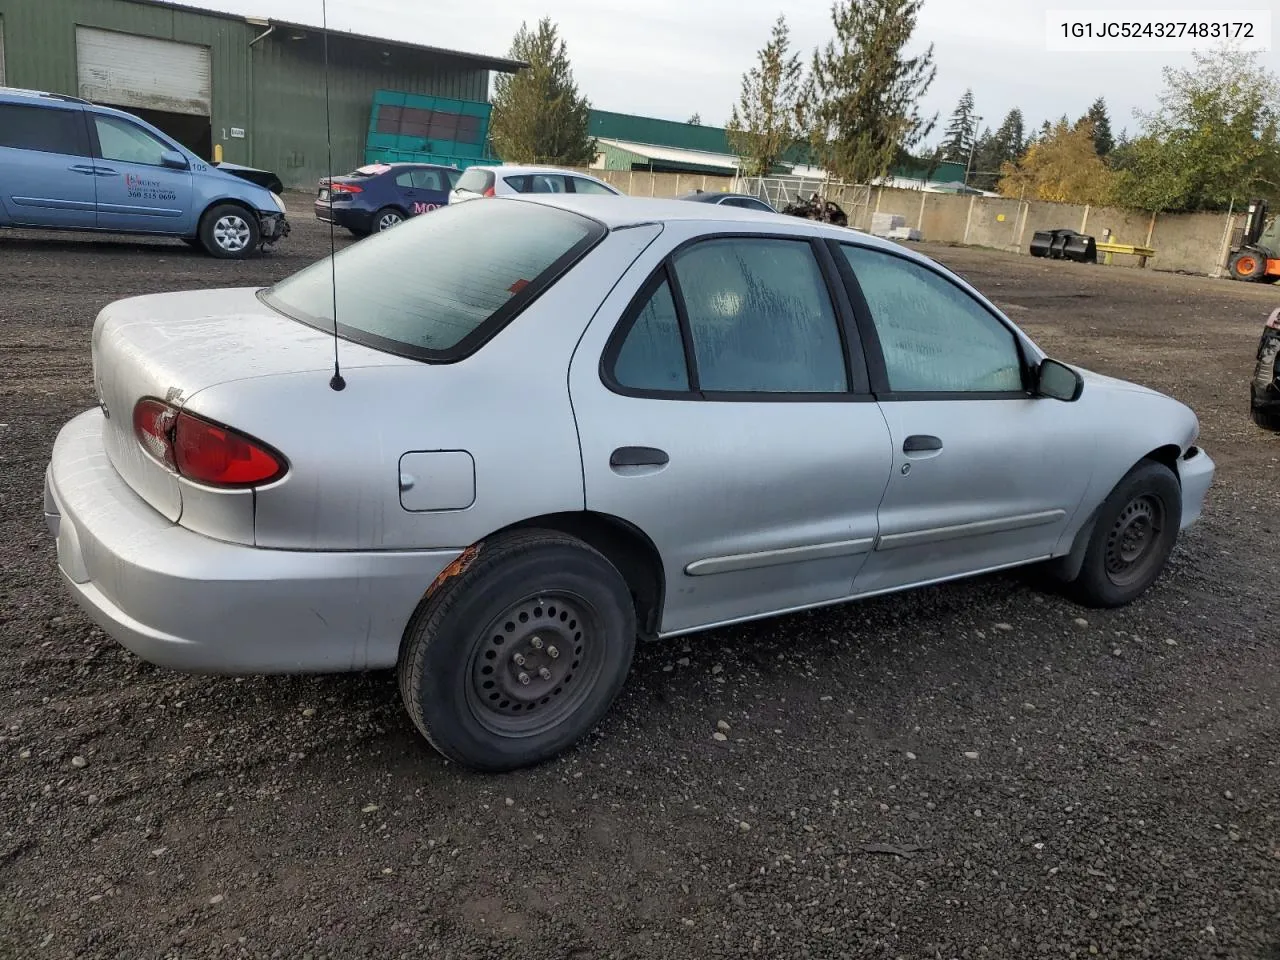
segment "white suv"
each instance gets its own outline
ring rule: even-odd
[[[549,167],[509,165],[475,166],[467,168],[449,194],[449,204],[489,196],[523,193],[565,193],[623,195],[619,190],[600,180],[571,170]]]

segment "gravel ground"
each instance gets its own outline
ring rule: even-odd
[[[377,957],[686,958],[791,957],[1280,957],[1280,762],[1275,587],[1280,440],[1248,422],[1246,388],[1261,322],[1280,290],[1141,271],[1051,263],[973,249],[927,248],[992,295],[1047,348],[1068,360],[1163,389],[1194,406],[1219,472],[1203,522],[1183,538],[1166,575],[1140,602],[1117,612],[1083,611],[1014,577],[994,577],[643,647],[626,691],[599,730],[561,760],[517,775],[481,777],[447,764],[413,734],[390,675],[223,679],[177,675],[142,663],[93,628],[62,591],[41,513],[42,472],[58,426],[92,402],[88,335],[97,309],[135,292],[269,282],[324,254],[327,240],[298,196],[295,233],[275,253],[242,265],[212,261],[177,243],[0,236],[0,631],[0,957]]]

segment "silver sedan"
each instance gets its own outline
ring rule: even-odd
[[[396,669],[411,720],[439,752],[469,767],[502,771],[547,759],[579,740],[604,714],[626,679],[636,638],[660,638],[1036,563],[1084,605],[1129,603],[1158,577],[1180,531],[1196,520],[1214,473],[1192,410],[1163,394],[1051,360],[975,288],[928,258],[862,233],[795,218],[702,204],[609,197],[528,196],[453,205],[355,245],[268,288],[175,293],[120,300],[100,312],[91,339],[99,405],[68,422],[57,437],[46,479],[45,511],[70,593],[104,630],[143,659],[185,671],[246,674]]]

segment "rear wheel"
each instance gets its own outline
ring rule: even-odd
[[[495,772],[515,769],[550,759],[583,737],[603,716],[621,688],[630,667],[636,635],[635,608],[625,580],[603,555],[575,538],[552,531],[518,531],[482,543],[468,564],[463,562],[420,607],[407,630],[397,667],[401,694],[410,717],[427,740],[446,757],[471,768]]]
[[[405,217],[401,211],[393,207],[385,207],[376,212],[373,219],[373,228],[375,232],[384,232],[398,225],[404,221]]]
[[[1259,409],[1255,407],[1251,407],[1251,417],[1254,423],[1260,427],[1273,431],[1280,431],[1280,414],[1272,413]]]
[[[1229,271],[1234,279],[1245,281],[1258,281],[1265,275],[1267,259],[1257,251],[1250,248],[1246,248],[1236,251],[1229,260]]]
[[[207,211],[202,218],[199,231],[199,239],[204,249],[214,257],[226,259],[244,259],[252,255],[259,245],[260,233],[256,217],[243,208],[232,204],[220,204]]]
[[[1176,476],[1168,466],[1151,460],[1143,460],[1126,475],[1102,504],[1077,578],[1067,586],[1067,592],[1080,603],[1096,607],[1116,607],[1128,604],[1146,590],[1158,577],[1171,553],[1181,525],[1181,489]]]

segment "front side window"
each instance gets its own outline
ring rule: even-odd
[[[30,106],[18,104],[0,104],[0,147],[84,157],[89,155],[88,139],[82,110]]]
[[[613,363],[613,377],[620,387],[639,390],[688,392],[690,386],[682,336],[674,299],[665,274],[657,287],[638,310]]]
[[[502,203],[486,204],[467,203],[443,206],[431,216],[416,217],[393,230],[379,233],[299,271],[264,292],[264,302],[288,316],[326,331],[332,329],[335,283],[339,329],[356,341],[405,356],[450,359],[466,354],[470,343],[483,341],[485,329],[496,330],[597,242],[606,229],[595,221],[564,210],[533,204]]]
[[[897,393],[933,392],[962,393],[1020,392],[1024,389],[1021,358],[1013,333],[969,294],[930,269],[894,255],[862,247],[842,244],[841,248],[850,265],[867,302],[884,358],[890,391]]]
[[[131,123],[114,117],[100,115],[93,117],[99,141],[101,158],[108,161],[135,163],[156,166],[162,165],[161,156],[172,149],[147,132]]]
[[[734,238],[701,241],[679,252],[672,261],[688,316],[699,387],[702,391],[780,393],[836,393],[848,390],[843,344],[829,292],[810,244],[805,240]]]

